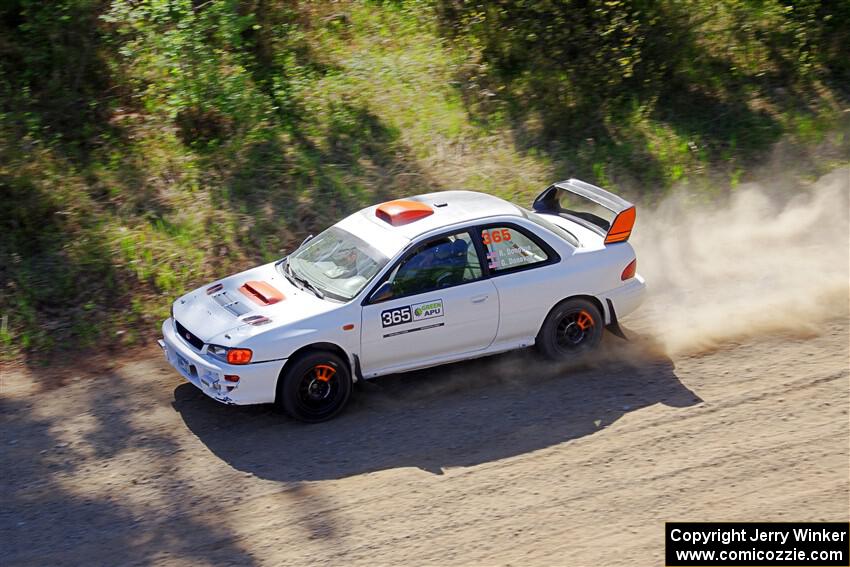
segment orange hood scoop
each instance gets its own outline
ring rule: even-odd
[[[274,304],[285,299],[285,296],[277,289],[268,283],[261,281],[248,281],[239,288],[239,291],[248,297],[257,304],[265,306]]]

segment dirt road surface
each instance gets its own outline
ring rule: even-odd
[[[727,346],[710,354],[666,358],[645,334],[625,343],[608,334],[602,353],[589,365],[556,369],[537,365],[527,352],[380,379],[358,389],[353,405],[336,420],[315,426],[295,423],[265,407],[226,407],[208,399],[177,376],[154,348],[110,369],[57,372],[54,368],[4,368],[2,378],[2,504],[0,523],[2,565],[309,565],[662,565],[664,521],[847,520],[850,484],[848,460],[848,321],[827,322],[817,337],[774,336]]]

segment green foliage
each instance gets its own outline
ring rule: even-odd
[[[824,83],[839,84],[845,75],[850,35],[833,20],[848,16],[846,5],[818,0],[792,4],[738,0],[707,2],[608,0],[554,2],[515,0],[487,2],[445,0],[437,4],[444,32],[480,53],[480,63],[461,78],[467,107],[483,121],[508,116],[511,124],[524,124],[522,146],[546,148],[556,161],[566,161],[574,173],[591,176],[607,170],[617,177],[634,177],[663,186],[680,179],[687,173],[720,162],[728,172],[737,169],[737,163],[760,158],[789,128],[789,117],[803,115],[807,118],[791,119],[804,136],[806,121],[835,123],[839,108],[833,96],[824,96]],[[674,146],[696,148],[690,156],[662,150],[666,144],[657,138],[661,130]],[[592,151],[581,147],[592,140]],[[726,150],[735,146],[734,157]],[[834,96],[847,96],[839,89]]]
[[[278,257],[302,239],[361,206],[396,196],[462,186],[525,202],[550,180],[571,175],[653,196],[676,182],[718,177],[736,184],[779,138],[798,145],[832,144],[847,154],[848,138],[835,128],[848,94],[848,3],[819,0],[791,3],[733,0],[717,2],[647,1],[412,0],[393,2],[294,2],[275,0],[10,0],[0,5],[0,185],[7,207],[0,219],[0,316],[8,315],[0,340],[5,356],[96,344],[126,344],[152,336],[174,297],[220,275]]]
[[[174,120],[181,138],[185,144],[215,145],[238,130],[248,127],[264,112],[266,101],[252,86],[251,74],[247,68],[250,58],[245,52],[246,43],[245,36],[257,25],[254,13],[243,13],[235,0],[218,0],[200,3],[187,0],[137,2],[115,0],[100,19],[111,25],[113,36],[120,46],[118,50],[122,58],[119,62],[131,88],[145,108]]]

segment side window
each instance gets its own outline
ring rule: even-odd
[[[481,232],[482,241],[487,251],[487,263],[489,268],[493,273],[497,273],[521,266],[530,265],[547,261],[549,257],[544,250],[522,232],[514,228],[504,227],[488,227]]]
[[[395,268],[387,281],[391,283],[391,295],[380,299],[386,299],[422,293],[479,279],[482,273],[478,255],[468,233],[464,232],[439,238],[422,245]]]

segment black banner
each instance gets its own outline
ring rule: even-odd
[[[850,523],[828,522],[735,523],[667,522],[665,532],[665,563],[667,567],[729,566],[740,567],[850,567]]]

